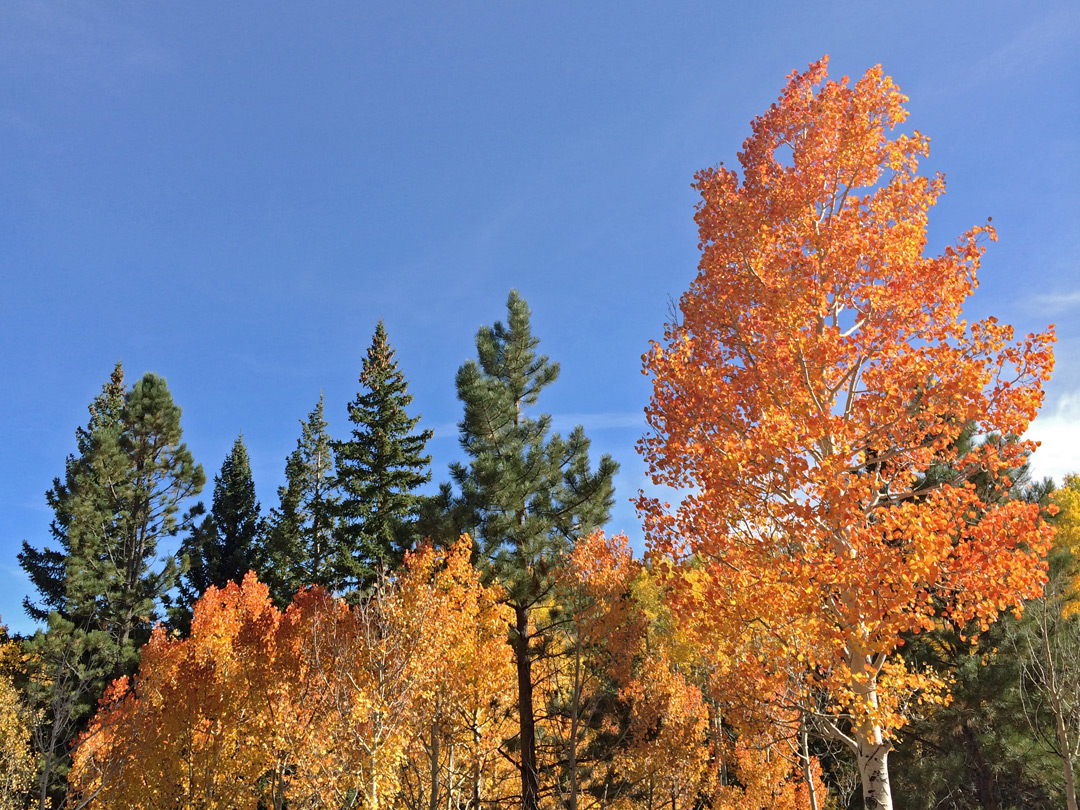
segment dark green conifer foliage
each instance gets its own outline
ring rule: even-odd
[[[366,588],[374,581],[379,571],[396,567],[417,538],[417,522],[423,497],[416,490],[431,479],[430,456],[423,453],[432,434],[431,430],[415,431],[420,416],[410,417],[406,409],[412,402],[405,379],[394,358],[394,351],[389,344],[384,324],[380,320],[364,361],[359,381],[363,388],[347,409],[353,426],[350,439],[336,444],[337,483],[340,489],[338,574],[344,587]]]
[[[465,362],[457,374],[458,395],[464,405],[464,417],[460,425],[460,444],[469,457],[468,465],[451,464],[451,474],[461,493],[457,506],[468,512],[463,528],[471,527],[479,544],[480,559],[489,577],[502,583],[516,620],[509,640],[514,650],[518,674],[520,732],[517,747],[519,751],[523,810],[536,810],[538,803],[535,723],[531,664],[546,640],[544,627],[530,629],[530,612],[550,599],[554,569],[575,540],[606,523],[613,501],[613,479],[618,466],[608,455],[602,458],[595,472],[590,472],[589,443],[580,425],[565,439],[552,432],[549,414],[529,415],[542,390],[556,380],[560,367],[535,351],[539,341],[531,334],[529,306],[514,290],[507,302],[508,321],[480,329],[476,339],[478,360]]]
[[[159,603],[176,582],[178,567],[171,556],[156,570],[158,542],[187,527],[187,519],[178,519],[179,504],[200,491],[206,478],[182,440],[181,410],[173,401],[164,379],[148,372],[125,396],[119,419],[115,418],[117,374],[95,404],[83,455],[68,466],[75,473],[64,487],[54,487],[49,497],[67,539],[62,613],[80,627],[87,623],[108,632],[116,645],[117,671],[129,669],[137,660],[137,649],[147,637],[157,617]]]
[[[39,602],[24,596],[24,606],[28,615],[36,621],[45,622],[54,610],[65,616],[68,606],[66,577],[68,560],[80,544],[79,538],[87,530],[76,521],[76,512],[84,523],[94,526],[111,519],[109,497],[103,482],[94,475],[93,466],[95,447],[101,444],[104,432],[118,433],[122,428],[125,393],[122,366],[118,363],[100,393],[89,406],[90,418],[87,426],[76,428],[77,453],[66,458],[64,480],[54,477],[53,486],[46,493],[46,500],[54,515],[49,529],[57,547],[37,549],[24,540],[18,558],[39,595]]]
[[[198,493],[206,478],[181,440],[180,409],[174,404],[164,379],[148,373],[127,393],[120,364],[91,406],[88,427],[77,430],[77,454],[67,458],[64,480],[56,479],[46,498],[55,515],[50,529],[58,548],[37,550],[25,543],[19,560],[40,593],[39,602],[25,602],[31,617],[48,620],[48,627],[27,642],[35,702],[45,711],[46,721],[35,738],[40,758],[39,807],[62,801],[69,746],[110,679],[135,669],[139,649],[157,619],[158,608],[176,581],[178,568],[173,557],[158,560],[158,542],[187,527],[189,521],[176,516],[182,501]]]
[[[334,486],[334,458],[333,445],[324,416],[324,400],[321,393],[318,403],[302,426],[296,448],[286,461],[286,485],[278,489],[279,507],[271,511],[267,536],[267,563],[262,579],[269,584],[272,596],[280,606],[286,605],[300,588],[315,584],[334,590],[340,588],[335,576],[336,551],[335,540],[335,514],[339,501]]]
[[[189,615],[193,605],[210,586],[221,588],[231,581],[240,583],[247,571],[261,569],[261,528],[260,505],[257,499],[248,454],[241,435],[236,439],[215,480],[211,512],[181,545],[181,554],[187,559],[187,568],[181,579],[181,615]]]

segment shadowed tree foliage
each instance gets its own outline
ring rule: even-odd
[[[552,432],[549,414],[529,415],[542,390],[556,380],[560,367],[535,351],[539,341],[531,333],[528,305],[515,290],[509,294],[507,323],[481,328],[476,337],[478,359],[466,362],[457,373],[458,395],[464,405],[464,417],[460,425],[460,442],[470,461],[451,465],[451,474],[461,493],[456,504],[449,504],[464,524],[474,530],[486,576],[502,585],[515,618],[510,637],[517,668],[520,729],[517,742],[523,810],[535,810],[539,802],[532,664],[544,642],[544,630],[529,622],[536,608],[551,600],[556,566],[575,540],[606,523],[613,500],[613,478],[618,466],[608,455],[602,458],[595,472],[590,470],[589,443],[580,425],[565,439]]]
[[[262,523],[247,451],[241,435],[237,437],[215,480],[211,512],[182,543],[180,551],[188,563],[179,586],[181,597],[175,619],[185,630],[190,622],[192,606],[210,586],[222,588],[229,582],[241,582],[248,570],[260,570],[262,566]]]
[[[46,500],[54,515],[50,525],[50,533],[57,547],[37,549],[24,540],[18,560],[38,593],[38,602],[26,596],[23,601],[27,614],[36,621],[45,622],[53,610],[64,614],[68,607],[66,578],[68,562],[80,547],[80,537],[86,530],[82,524],[96,525],[108,520],[109,499],[104,482],[95,475],[93,468],[94,455],[104,433],[121,431],[125,391],[122,365],[118,363],[99,394],[89,406],[90,418],[87,426],[76,428],[76,453],[66,458],[64,479],[54,478],[53,485],[46,493]]]
[[[20,562],[41,594],[38,602],[26,601],[28,613],[35,619],[48,621],[48,630],[38,632],[26,645],[32,697],[46,715],[34,739],[40,763],[37,805],[43,808],[63,798],[69,744],[102,693],[107,679],[131,672],[138,663],[138,651],[159,616],[159,608],[176,582],[178,567],[173,556],[158,560],[158,543],[188,527],[190,517],[178,518],[181,503],[201,490],[206,478],[182,440],[180,415],[163,378],[148,373],[127,393],[120,364],[90,408],[90,423],[75,436],[78,453],[67,458],[64,480],[56,479],[46,498],[55,515],[50,529],[58,548],[35,549],[25,542]]]
[[[957,810],[1004,810],[1011,808],[1050,808],[1060,806],[1061,798],[1051,778],[1054,761],[1041,750],[1027,728],[1021,698],[1021,665],[1007,649],[1007,640],[1028,618],[1026,614],[1019,622],[1009,614],[980,634],[976,625],[962,630],[940,626],[928,633],[907,634],[903,657],[914,667],[927,667],[952,680],[951,703],[919,709],[903,734],[894,755],[897,808],[915,810],[948,807]],[[1026,466],[996,471],[981,470],[969,479],[986,505],[1018,498],[1033,503],[1044,502],[1053,486],[1050,480],[1034,483]],[[928,470],[919,487],[928,490],[959,473],[957,463],[942,463]],[[978,443],[970,425],[956,438],[954,454],[957,460],[966,457]],[[1005,445],[999,435],[993,434],[982,441],[988,446]]]
[[[420,416],[410,417],[406,409],[413,402],[404,376],[399,368],[388,340],[384,324],[380,320],[363,363],[359,381],[363,388],[348,408],[352,437],[335,445],[337,481],[341,499],[337,506],[339,546],[337,565],[339,579],[344,587],[367,589],[381,570],[396,568],[417,538],[417,521],[423,498],[416,490],[431,479],[430,455],[424,455],[425,445],[432,435],[430,430],[416,431]]]
[[[338,497],[334,485],[334,458],[333,445],[324,416],[324,400],[321,394],[318,403],[302,426],[296,448],[286,461],[286,485],[278,489],[280,505],[271,511],[267,536],[267,564],[262,578],[269,584],[272,597],[280,607],[286,606],[299,588],[309,585],[320,585],[332,591],[339,588],[335,573],[336,552],[335,537],[335,511],[338,506]]]

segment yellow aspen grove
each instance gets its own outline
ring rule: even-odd
[[[925,255],[928,211],[944,191],[944,178],[918,175],[918,160],[928,154],[928,136],[895,132],[907,117],[905,98],[878,66],[856,82],[828,80],[826,58],[790,78],[779,100],[755,122],[738,158],[741,174],[722,166],[697,173],[701,259],[697,276],[680,300],[678,318],[644,357],[644,370],[653,380],[648,432],[639,445],[655,482],[686,493],[675,508],[642,494],[639,502],[653,554],[668,557],[673,573],[688,559],[700,573],[692,586],[674,587],[674,612],[703,621],[712,651],[731,668],[730,678],[814,732],[844,742],[857,760],[866,808],[892,808],[887,756],[911,700],[942,700],[946,684],[924,672],[910,671],[897,653],[904,634],[931,628],[938,621],[978,629],[1041,591],[1051,530],[1040,521],[1038,506],[1016,500],[985,504],[973,484],[976,476],[1020,467],[1034,443],[982,439],[1022,436],[1042,403],[1042,385],[1052,372],[1052,329],[1015,340],[1012,328],[990,318],[969,324],[961,315],[962,302],[976,289],[976,271],[992,226],[973,227],[939,255]]]
[[[196,604],[189,638],[171,637],[159,626],[144,647],[137,676],[114,681],[74,754],[70,781],[74,807],[133,810],[178,807],[228,810],[404,807],[431,810],[502,799],[514,773],[498,750],[512,719],[514,665],[504,638],[509,617],[498,587],[485,587],[469,561],[472,542],[466,535],[445,552],[426,547],[409,554],[396,581],[385,581],[354,607],[319,587],[301,589],[284,613],[274,605],[267,588],[250,571],[242,583],[208,589]]]

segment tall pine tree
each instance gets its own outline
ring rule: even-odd
[[[424,455],[425,445],[432,435],[431,430],[415,431],[420,416],[410,417],[406,409],[412,402],[405,379],[396,362],[383,323],[380,319],[363,365],[359,381],[364,388],[347,408],[352,426],[351,439],[336,444],[337,482],[342,494],[337,511],[340,519],[338,569],[344,587],[367,588],[381,571],[396,567],[409,547],[415,542],[422,496],[415,491],[431,479],[430,455]]]
[[[36,549],[24,542],[19,560],[40,594],[39,602],[25,601],[30,617],[48,620],[48,630],[38,632],[26,645],[36,700],[45,712],[45,722],[34,739],[41,764],[37,806],[43,808],[62,798],[70,743],[111,677],[131,672],[138,661],[138,650],[157,618],[159,606],[175,583],[178,569],[173,557],[158,560],[158,542],[179,532],[189,524],[177,514],[183,501],[199,492],[206,478],[182,440],[180,415],[163,378],[148,373],[127,392],[120,364],[90,408],[90,422],[76,433],[78,455],[67,458],[64,480],[56,479],[46,498],[55,515],[50,529],[57,548]]]
[[[187,567],[181,578],[179,610],[174,613],[174,621],[186,628],[192,606],[210,586],[221,588],[231,581],[239,583],[248,571],[262,569],[261,546],[262,522],[248,455],[242,435],[236,439],[215,480],[211,512],[182,543],[180,551],[187,561]]]
[[[518,680],[519,735],[518,742],[522,809],[536,810],[538,803],[537,737],[532,663],[545,641],[545,629],[529,622],[532,616],[551,601],[554,569],[575,540],[606,523],[613,501],[613,479],[618,465],[608,456],[603,456],[595,472],[590,472],[589,443],[580,425],[565,439],[550,431],[551,418],[548,414],[530,415],[542,390],[556,380],[560,367],[535,351],[539,341],[531,334],[529,307],[516,291],[511,291],[507,305],[509,321],[480,329],[476,339],[478,360],[465,363],[457,374],[458,395],[464,405],[464,418],[460,425],[460,444],[469,457],[468,465],[453,464],[450,472],[460,491],[459,503],[470,515],[466,522],[476,533],[482,562],[490,578],[501,583],[515,618],[509,641],[514,651]]]
[[[36,621],[45,622],[53,610],[64,616],[68,611],[67,576],[68,559],[82,546],[80,538],[87,531],[86,526],[96,526],[110,520],[110,498],[103,481],[94,474],[93,465],[95,455],[105,433],[119,433],[122,429],[125,392],[123,368],[119,362],[99,394],[89,406],[90,418],[87,426],[76,429],[76,453],[66,458],[64,479],[54,478],[53,485],[46,493],[46,500],[54,515],[49,531],[57,547],[37,549],[24,540],[18,559],[39,594],[39,602],[24,596],[23,604],[28,615]]]
[[[340,588],[336,576],[335,514],[338,502],[334,484],[334,458],[333,445],[324,416],[324,400],[321,393],[318,403],[302,427],[296,448],[286,461],[286,485],[278,489],[280,505],[271,511],[267,536],[267,564],[262,578],[269,584],[273,598],[283,607],[301,587],[314,584],[333,590]]]
[[[155,623],[159,604],[176,582],[178,567],[170,556],[158,570],[157,543],[187,527],[189,518],[177,516],[181,503],[201,490],[206,478],[182,440],[181,410],[173,401],[164,379],[148,372],[129,392],[123,393],[123,375],[120,365],[92,406],[90,424],[76,436],[80,455],[68,457],[65,481],[56,480],[46,497],[55,514],[51,531],[60,548],[37,550],[25,543],[19,560],[41,594],[41,602],[26,601],[29,614],[39,619],[55,610],[78,625],[105,630],[113,641],[117,673],[132,667],[137,659],[137,649]]]

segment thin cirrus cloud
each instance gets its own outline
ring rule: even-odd
[[[1080,306],[1080,290],[1067,293],[1053,294],[1042,294],[1030,297],[1030,306],[1037,311],[1051,315],[1067,312]]]
[[[1080,27],[1080,10],[1075,7],[1065,7],[1018,31],[1012,40],[986,56],[975,68],[979,78],[1000,81],[1002,77],[1026,75],[1044,63],[1070,52],[1074,45],[1076,32]]]

